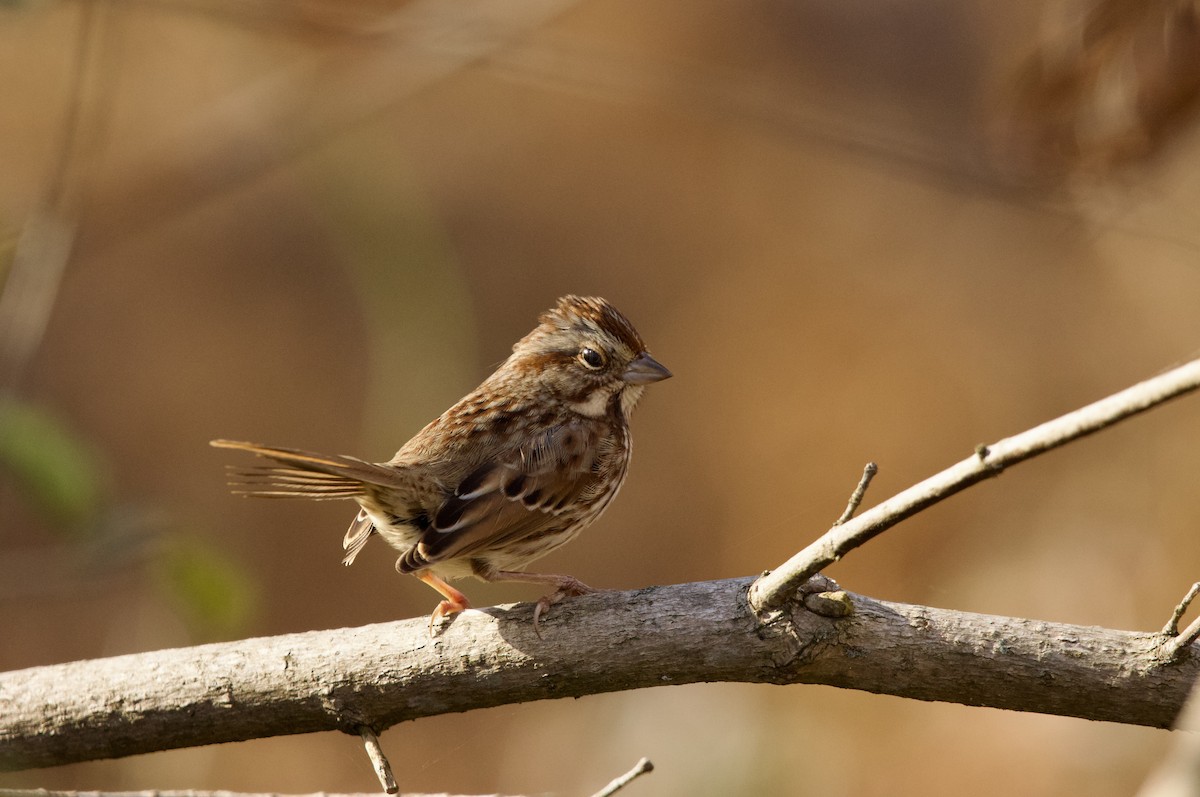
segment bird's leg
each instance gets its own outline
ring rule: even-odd
[[[413,573],[416,577],[440,593],[445,599],[441,601],[430,616],[429,625],[429,632],[432,637],[434,623],[444,616],[455,614],[471,607],[467,597],[461,592],[428,570],[423,570]]]
[[[541,637],[539,622],[540,618],[552,606],[567,598],[591,593],[597,591],[572,576],[552,574],[535,574],[516,571],[491,571],[480,575],[486,581],[515,581],[551,585],[556,589],[551,593],[543,596],[538,602],[534,610],[533,627],[536,634]]]

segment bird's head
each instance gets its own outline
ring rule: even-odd
[[[602,298],[569,295],[559,299],[555,307],[541,314],[538,326],[514,345],[510,366],[537,380],[576,412],[587,417],[600,417],[609,412],[614,400],[625,418],[631,413],[646,385],[669,378],[672,373],[650,355],[636,329],[618,310]]]

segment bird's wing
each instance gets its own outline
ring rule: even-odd
[[[447,559],[469,557],[501,546],[563,528],[575,519],[567,514],[578,501],[591,499],[608,476],[602,465],[610,452],[594,438],[597,433],[581,425],[565,424],[550,428],[543,434],[484,463],[468,474],[435,512],[419,543],[397,565],[403,572],[411,572]]]

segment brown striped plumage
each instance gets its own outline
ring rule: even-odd
[[[522,568],[571,540],[602,513],[625,479],[632,448],[628,418],[647,384],[670,377],[670,372],[651,357],[631,323],[603,299],[568,296],[539,317],[539,325],[515,344],[508,360],[481,385],[424,428],[385,463],[223,440],[212,441],[214,446],[249,451],[279,465],[237,471],[239,492],[250,496],[355,500],[362,508],[343,539],[347,566],[375,533],[400,552],[396,570],[415,575],[445,596],[430,620],[468,608],[467,598],[444,581],[471,575],[488,581],[515,580],[548,584],[554,588],[535,608],[534,627],[543,611],[562,598],[591,590],[571,576],[523,573]]]

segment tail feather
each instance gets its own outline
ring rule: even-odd
[[[259,498],[304,498],[312,500],[337,500],[358,498],[363,495],[362,490],[339,493],[315,493],[310,491],[295,489],[285,489],[275,490],[250,487],[246,489],[233,489],[232,493],[240,496]]]
[[[230,479],[227,483],[234,494],[257,497],[304,497],[314,499],[332,499],[355,498],[365,494],[363,483],[334,476],[321,475],[321,479],[304,480],[287,475],[284,469],[265,467],[261,468],[230,470]]]
[[[263,466],[247,468],[229,467],[228,472],[229,476],[239,482],[258,482],[268,478],[272,483],[280,485],[295,485],[299,487],[310,487],[316,490],[335,488],[343,488],[360,482],[339,476],[322,473],[307,473],[292,469]]]
[[[231,474],[235,480],[229,483],[235,493],[255,497],[284,498],[299,497],[321,500],[357,498],[367,494],[367,485],[386,487],[397,485],[401,470],[395,467],[376,464],[345,455],[322,455],[297,449],[268,447],[241,441],[215,440],[209,443],[215,447],[245,451],[281,464],[286,467],[265,466],[260,468],[232,468]]]

